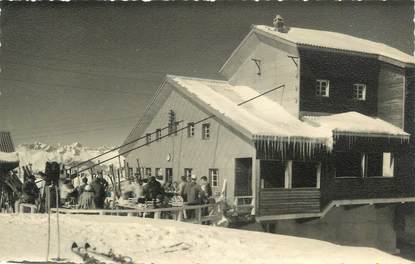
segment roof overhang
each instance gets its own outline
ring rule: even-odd
[[[366,116],[366,115],[356,112],[345,112],[347,113],[334,114],[323,116],[303,116],[302,119],[312,125],[320,127],[332,131],[334,139],[337,137],[364,137],[375,138],[398,139],[406,142],[409,141],[410,135],[401,129],[379,118]]]

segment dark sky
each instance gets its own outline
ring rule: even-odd
[[[109,145],[120,144],[138,120],[148,102],[167,73],[207,78],[221,78],[217,73],[232,51],[249,31],[251,24],[270,24],[277,13],[283,16],[289,26],[335,31],[386,43],[408,53],[413,54],[413,1],[390,2],[329,2],[320,3],[305,2],[223,2],[209,3],[203,2],[97,3],[2,3],[1,30],[0,116],[0,130],[10,130],[16,143],[39,141],[50,143],[69,143],[78,141],[86,145]]]

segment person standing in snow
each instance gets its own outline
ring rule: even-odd
[[[201,185],[200,185],[202,192],[201,197],[201,201],[203,204],[207,204],[209,200],[212,196],[212,189],[210,184],[208,181],[206,176],[202,176],[201,179]]]
[[[85,187],[88,183],[88,179],[87,177],[83,177],[82,180],[82,184],[78,186],[78,191],[79,197],[83,192]]]
[[[35,182],[35,177],[34,175],[30,175],[28,178],[28,180],[24,183],[23,187],[22,202],[25,203],[35,204],[39,197],[39,190]]]
[[[191,178],[191,182],[192,183],[188,184],[187,191],[187,204],[190,205],[197,205],[201,203],[201,201],[200,199],[202,195],[202,190],[200,186],[196,181],[197,181],[197,179],[196,175],[192,175]]]
[[[186,190],[187,188],[188,182],[186,178],[186,176],[182,176],[181,179],[181,181],[178,187],[178,193],[182,198],[184,202],[187,202],[187,194]]]
[[[106,196],[106,191],[105,182],[106,182],[103,178],[102,174],[95,178],[91,184],[92,187],[95,194],[95,197],[94,197],[96,208],[103,209],[104,207],[104,203]]]
[[[79,209],[95,209],[96,207],[94,199],[95,197],[93,190],[91,186],[92,185],[87,184],[84,189],[79,199],[78,208]]]
[[[199,205],[200,203],[200,199],[202,194],[202,190],[199,184],[196,183],[197,179],[196,175],[192,175],[191,178],[191,183],[188,184],[186,190],[187,188],[187,205]],[[188,209],[186,213],[189,219],[195,217],[195,210],[193,209],[189,210]]]

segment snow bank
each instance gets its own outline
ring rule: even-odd
[[[368,264],[373,263],[404,264],[410,262],[398,257],[390,255],[372,248],[339,246],[331,243],[316,240],[271,234],[191,224],[167,220],[142,219],[133,217],[69,215],[61,215],[61,256],[71,261],[81,262],[80,258],[70,251],[71,245],[75,240],[78,244],[88,242],[104,252],[112,248],[115,252],[132,257],[136,263],[190,263],[255,263],[326,263],[334,264],[339,263]],[[44,261],[46,256],[47,236],[47,216],[39,214],[1,214],[0,219],[0,260],[21,260]],[[56,244],[56,227],[52,225],[51,242],[52,240],[51,257],[56,257],[57,251]],[[55,222],[54,215],[51,223]]]
[[[299,45],[303,44],[305,45],[337,49],[356,52],[360,52],[388,57],[393,59],[407,63],[415,64],[415,60],[414,57],[397,49],[384,44],[335,32],[292,27],[290,29],[287,33],[283,33],[276,31],[273,27],[261,25],[255,25],[255,29],[271,34],[277,37]]]

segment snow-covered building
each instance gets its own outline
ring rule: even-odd
[[[5,131],[0,131],[0,198],[0,211],[8,210],[9,212],[13,208],[17,192],[18,194],[21,187],[21,183],[19,179],[15,176],[10,174],[12,170],[19,166],[19,156],[15,150],[13,142],[10,133]]]
[[[339,33],[299,28],[288,28],[279,21],[275,27],[255,25],[231,55],[220,70],[226,81],[167,75],[139,122],[126,139],[124,144],[140,138],[137,142],[124,146],[121,150],[129,163],[144,166],[146,175],[155,175],[166,180],[179,181],[180,176],[191,174],[208,177],[214,190],[218,192],[226,187],[227,202],[232,205],[239,197],[252,197],[256,221],[262,223],[270,231],[316,237],[336,242],[376,246],[388,250],[395,250],[394,210],[397,204],[415,201],[415,188],[413,158],[414,108],[415,91],[411,77],[414,73],[415,61],[413,57],[387,45]]]

